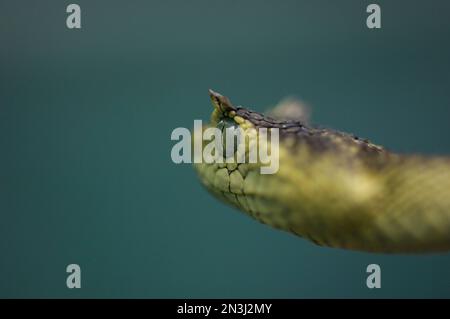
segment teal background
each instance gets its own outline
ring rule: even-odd
[[[206,92],[209,87],[224,93],[235,102],[262,111],[287,95],[295,94],[312,106],[314,122],[363,136],[396,151],[435,154],[450,154],[450,42],[449,1],[376,1],[382,8],[382,30],[370,30],[365,27],[367,1],[253,1],[211,0],[171,1],[76,1],[82,8],[82,30],[68,30],[65,25],[67,1],[0,1],[0,297],[125,297],[151,298],[242,297],[287,298],[332,297],[450,297],[450,254],[423,256],[379,255],[318,247],[289,234],[273,230],[216,201],[201,188],[190,165],[174,165],[170,157],[172,129],[193,126],[193,119],[207,120],[212,109]],[[82,289],[69,290],[66,286],[66,265],[77,262],[82,268]],[[366,266],[374,262],[382,267],[382,289],[366,289]]]

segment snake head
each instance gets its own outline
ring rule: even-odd
[[[235,108],[227,97],[220,94],[210,89],[209,88],[209,93],[213,106],[219,111],[223,113],[224,113],[235,110]]]
[[[231,118],[234,116],[236,109],[228,98],[210,89],[209,94],[211,101],[212,105],[214,106],[214,110],[211,116],[211,125],[216,126],[223,118]]]

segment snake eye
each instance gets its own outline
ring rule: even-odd
[[[225,119],[220,120],[218,124],[217,123],[217,128],[221,130],[222,134],[223,153],[223,157],[232,157],[237,150],[239,141],[240,133],[240,128],[238,124],[232,119],[228,118],[223,118]],[[228,144],[227,142],[228,139]]]

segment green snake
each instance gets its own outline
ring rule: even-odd
[[[243,211],[260,222],[302,237],[322,246],[381,253],[419,253],[450,251],[450,159],[446,157],[396,154],[370,142],[352,135],[328,129],[312,127],[300,117],[296,119],[283,119],[266,116],[243,107],[235,107],[228,98],[210,90],[210,97],[214,108],[211,118],[210,127],[235,126],[247,131],[259,128],[278,128],[280,136],[279,151],[279,170],[276,174],[266,175],[260,173],[261,163],[199,163],[194,166],[202,183],[213,195]]]

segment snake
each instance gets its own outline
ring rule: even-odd
[[[227,97],[210,89],[209,94],[213,109],[210,122],[202,130],[209,127],[224,128],[241,128],[244,132],[255,131],[260,128],[277,128],[279,132],[279,170],[273,174],[261,174],[260,169],[263,164],[259,160],[255,163],[197,163],[193,164],[202,185],[218,199],[238,209],[260,222],[276,229],[283,230],[322,246],[375,253],[400,254],[444,253],[450,251],[450,158],[446,156],[396,153],[355,135],[313,125],[300,115],[294,116],[288,112],[278,112],[277,116],[266,115],[241,106],[234,106]],[[256,139],[257,134],[249,134],[249,139]]]

